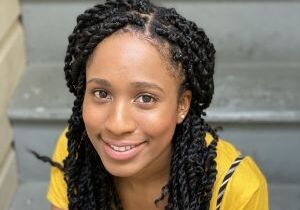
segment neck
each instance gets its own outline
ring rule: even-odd
[[[171,152],[163,157],[158,158],[154,161],[148,167],[143,169],[140,173],[130,177],[113,177],[124,209],[128,210],[139,209],[164,209],[164,205],[159,205],[159,208],[156,208],[154,204],[155,199],[159,198],[161,194],[162,187],[168,183],[170,175],[170,168]],[[167,204],[167,198],[160,202]]]

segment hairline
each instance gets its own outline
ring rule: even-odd
[[[179,84],[178,95],[178,101],[181,96],[183,92],[181,87],[185,77],[182,67],[181,63],[175,64],[173,64],[171,54],[171,47],[170,43],[166,40],[161,39],[157,38],[150,34],[150,32],[147,27],[145,31],[140,31],[134,28],[129,25],[114,32],[108,36],[101,40],[88,57],[87,59],[86,66],[86,70],[92,61],[94,57],[94,53],[96,48],[106,39],[110,37],[117,36],[121,36],[125,34],[130,34],[133,36],[148,44],[149,44],[155,48],[159,54],[163,57],[162,61],[163,63],[167,68],[169,74],[176,79]],[[149,25],[148,23],[147,26]]]

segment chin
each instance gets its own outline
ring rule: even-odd
[[[130,177],[134,176],[137,172],[132,166],[128,165],[127,166],[121,165],[117,165],[110,163],[108,163],[104,161],[102,161],[105,168],[112,176],[119,177]]]
[[[125,161],[121,161],[113,160],[105,154],[103,147],[103,143],[102,142],[96,147],[95,147],[99,157],[102,163],[105,168],[112,176],[121,177],[129,177],[133,176],[139,172],[143,167],[141,163],[140,161],[139,163],[139,158],[135,159],[135,158]]]
[[[99,157],[102,163],[105,168],[112,176],[121,177],[130,177],[134,175],[138,170],[134,164],[135,163],[129,162],[126,163],[122,162],[116,162],[112,160],[111,160],[106,156],[103,154],[100,153],[102,152],[97,151]]]
[[[106,168],[107,170],[112,176],[125,178],[127,177],[131,177],[135,174],[131,172],[133,171],[116,170],[109,170]]]

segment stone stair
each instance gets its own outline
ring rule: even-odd
[[[270,210],[300,210],[300,160],[297,156],[300,146],[300,60],[300,30],[297,26],[300,21],[300,1],[182,1],[155,1],[160,4],[177,8],[181,13],[195,21],[205,29],[214,42],[217,49],[216,80],[216,90],[212,105],[208,111],[207,120],[215,126],[223,126],[220,135],[233,143],[245,154],[251,155],[260,167],[268,180],[270,197]],[[23,22],[25,28],[28,63],[26,71],[15,93],[8,112],[14,131],[14,141],[19,169],[20,183],[10,210],[49,209],[50,205],[45,198],[49,176],[49,166],[37,160],[26,151],[32,149],[46,155],[51,156],[58,136],[67,124],[67,120],[70,115],[73,98],[67,91],[65,84],[63,72],[63,61],[67,37],[75,23],[75,16],[95,2],[91,1],[45,1],[23,0],[22,4]]]

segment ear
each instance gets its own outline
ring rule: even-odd
[[[178,124],[182,123],[188,113],[190,106],[192,98],[192,92],[189,90],[185,90],[181,97],[180,97],[178,105],[177,114],[177,124]]]

